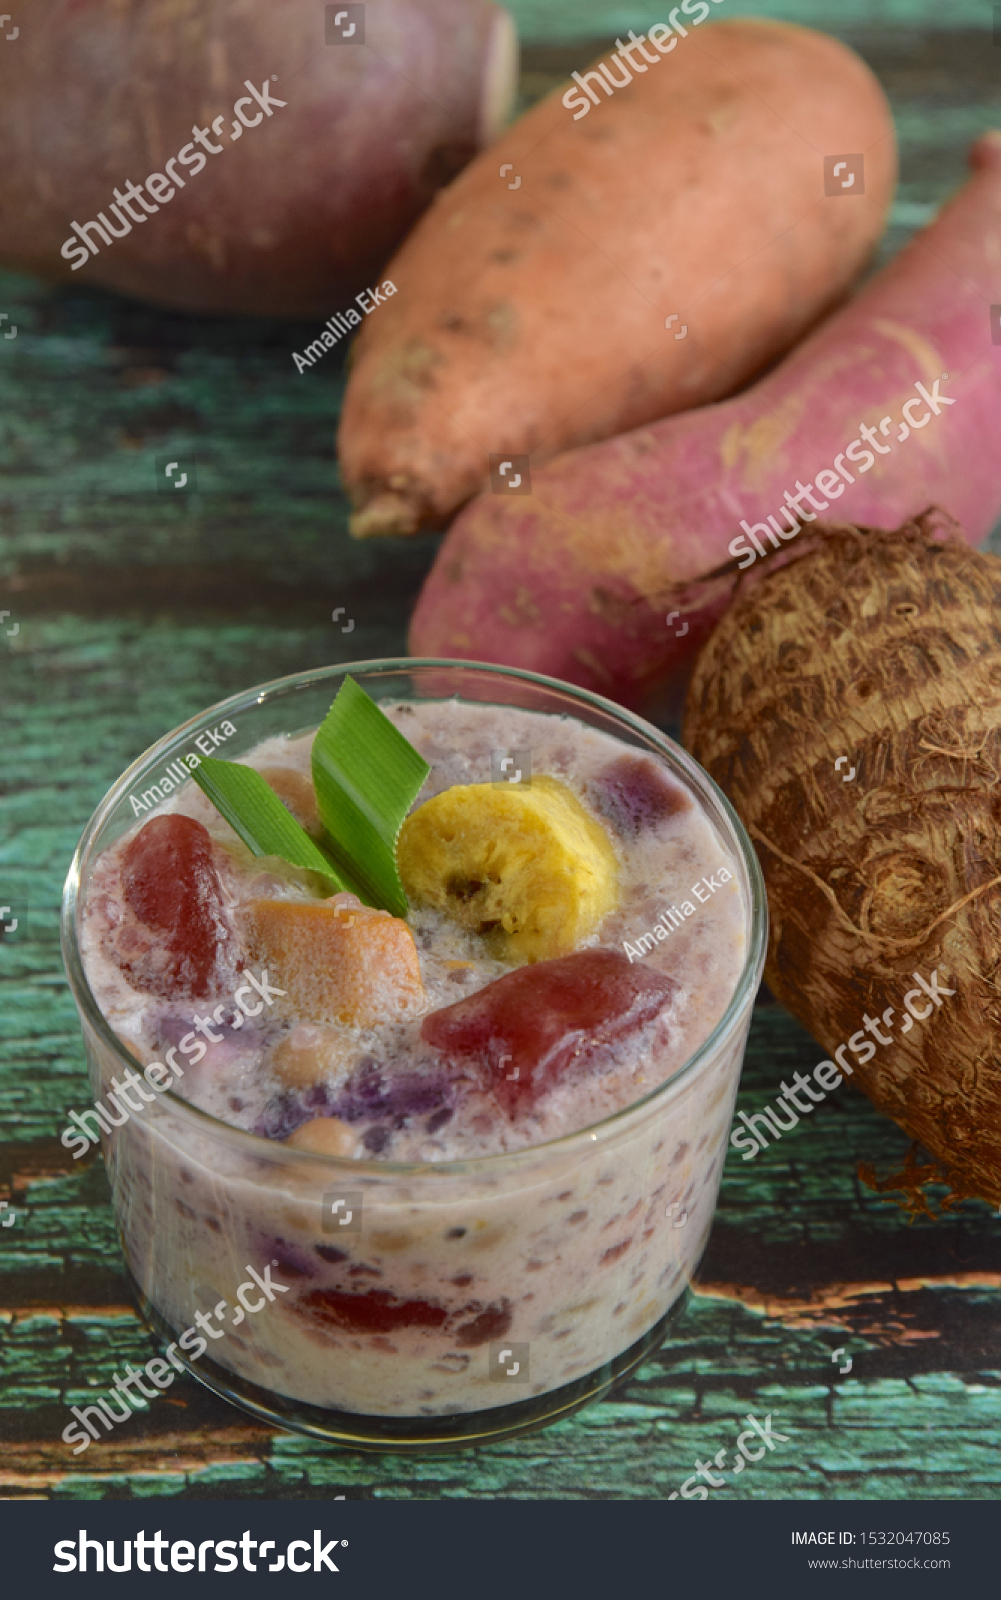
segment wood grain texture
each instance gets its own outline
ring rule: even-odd
[[[312,326],[169,316],[97,291],[51,289],[0,277],[0,306],[19,327],[16,341],[0,341],[0,601],[0,677],[5,733],[0,771],[0,900],[20,916],[18,933],[0,944],[0,1197],[14,1207],[15,1223],[0,1234],[0,1496],[78,1500],[102,1497],[664,1498],[680,1487],[695,1463],[733,1442],[752,1409],[790,1440],[717,1493],[742,1498],[831,1499],[998,1498],[1001,1475],[1001,1257],[997,1218],[972,1202],[945,1219],[914,1221],[857,1181],[859,1160],[886,1173],[900,1166],[908,1141],[849,1085],[751,1163],[730,1152],[713,1236],[692,1298],[663,1348],[618,1395],[535,1437],[447,1457],[362,1456],[263,1428],[187,1378],[78,1458],[60,1441],[68,1410],[109,1386],[123,1360],[146,1361],[157,1347],[128,1300],[101,1161],[74,1162],[58,1141],[68,1113],[90,1099],[79,1033],[59,960],[57,907],[68,859],[91,810],[124,766],[181,719],[245,685],[327,662],[403,652],[406,616],[433,553],[433,542],[351,543],[331,445],[344,378],[340,353],[300,377],[290,355],[316,334]],[[988,35],[937,32],[946,14],[957,25],[982,21],[990,8],[860,0],[838,15],[910,19],[914,28],[851,34],[888,85],[901,135],[904,176],[883,256],[893,252],[963,175],[968,139],[1001,118],[1001,79]],[[783,1075],[812,1068],[824,1052],[767,996],[757,1007],[738,1104],[750,1114],[773,1098]],[[593,32],[588,54],[638,17],[603,5],[556,8],[526,0],[516,9],[551,40]],[[581,62],[580,47],[550,43],[527,52],[522,88],[526,104]],[[179,503],[155,489],[155,460],[167,453],[197,455],[199,494]],[[822,24],[821,7],[790,6],[747,7]],[[831,1353],[844,1347],[853,1369],[842,1377]]]
[[[924,28],[938,31],[964,29],[990,31],[991,7],[976,0],[724,0],[713,0],[713,15],[731,17],[764,17],[803,24],[837,34],[851,28],[893,27],[911,29]],[[637,7],[609,0],[573,0],[573,4],[554,4],[554,0],[505,0],[517,21],[521,38],[532,45],[555,39],[625,36],[630,27],[640,32],[658,21],[667,22],[672,3],[644,0]]]

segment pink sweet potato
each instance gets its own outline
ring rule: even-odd
[[[800,502],[809,518],[893,528],[933,502],[945,507],[979,543],[1001,512],[1001,347],[993,343],[1001,300],[1001,132],[981,137],[971,152],[972,177],[935,220],[859,293],[763,380],[738,397],[566,455],[534,474],[532,498],[485,495],[463,510],[442,546],[414,613],[410,643],[415,654],[477,658],[534,669],[588,686],[628,704],[676,703],[695,653],[726,604],[739,565],[778,559],[767,519],[772,515],[786,540],[796,537],[780,510],[800,483],[812,488],[820,507]],[[766,557],[755,555],[741,522],[754,526]],[[875,430],[875,449],[867,449],[862,427]],[[722,567],[714,582],[695,582]]]
[[[632,45],[633,79],[621,55],[605,64],[621,87],[602,96],[597,69],[588,73],[595,104],[576,86],[561,86],[523,117],[441,194],[386,270],[400,293],[365,324],[356,344],[338,440],[342,476],[357,509],[350,528],[355,535],[406,534],[440,522],[488,481],[490,454],[530,454],[534,466],[563,451],[732,392],[801,336],[847,289],[881,235],[897,172],[893,121],[880,86],[863,62],[838,41],[800,27],[758,20],[698,24],[710,13],[700,0],[673,28],[651,29],[646,65]],[[825,199],[825,155],[864,153],[855,194]]]
[[[342,42],[325,43],[325,6],[317,0],[48,0],[36,10],[22,7],[19,38],[0,52],[0,264],[18,270],[97,283],[184,310],[327,317],[368,284],[435,193],[496,133],[509,111],[516,78],[516,42],[509,14],[486,0],[370,0],[347,15],[334,34],[356,31]],[[153,178],[148,206],[128,194],[129,183],[141,189]],[[90,257],[72,223],[77,222],[97,249]],[[117,188],[132,209],[115,211]],[[249,97],[248,82],[274,106]]]

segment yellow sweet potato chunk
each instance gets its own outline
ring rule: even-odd
[[[252,958],[266,965],[271,982],[285,991],[275,1008],[302,1021],[364,1027],[418,1013],[424,1008],[424,993],[416,947],[408,925],[388,913],[363,906],[352,897],[341,894],[334,901],[312,902],[261,899],[251,903],[247,913],[247,935]]]
[[[485,934],[498,958],[519,962],[546,960],[572,952],[593,933],[618,900],[618,865],[609,837],[566,786],[551,777],[538,777],[528,785],[456,785],[423,804],[404,823],[398,846],[398,867],[407,895],[449,913],[461,926]]]

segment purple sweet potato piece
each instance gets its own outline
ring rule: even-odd
[[[23,16],[17,45],[0,44],[0,263],[8,268],[105,286],[186,311],[327,318],[350,307],[357,292],[386,281],[385,262],[435,195],[503,127],[516,84],[517,50],[508,13],[485,0],[381,0],[352,10],[339,27],[320,0],[242,0],[239,5],[150,0],[49,0],[36,19]],[[142,189],[152,177],[147,213],[133,195],[130,213],[114,201],[130,182]],[[74,221],[87,231],[93,255],[70,227]]]

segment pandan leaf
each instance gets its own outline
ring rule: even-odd
[[[190,775],[255,856],[277,856],[294,866],[318,873],[332,886],[330,893],[347,890],[362,895],[348,874],[342,871],[292,817],[278,796],[255,769],[241,764],[205,756]]]
[[[396,846],[402,824],[431,768],[371,698],[347,675],[315,737],[312,752],[312,772],[319,812],[330,840],[331,853],[339,866],[355,875],[365,886],[371,903],[404,917],[409,906],[396,863]]]

